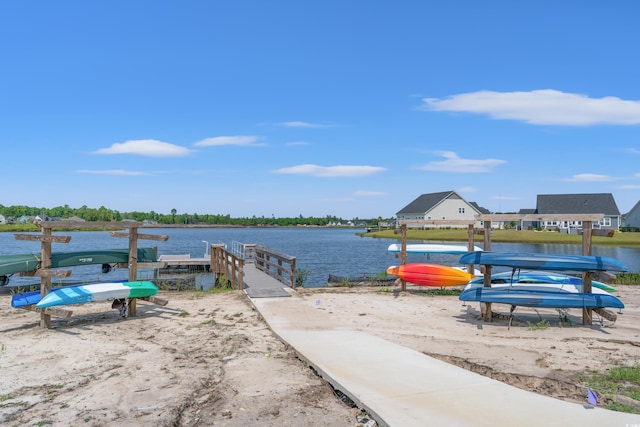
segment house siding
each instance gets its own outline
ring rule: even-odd
[[[622,221],[621,228],[628,231],[640,231],[640,200],[624,217]]]
[[[453,191],[448,192],[423,194],[414,200],[398,212],[395,217],[400,220],[475,220],[475,215],[480,214],[480,211]],[[426,224],[424,228],[436,228],[439,226]],[[465,227],[460,225],[451,225],[451,227]]]

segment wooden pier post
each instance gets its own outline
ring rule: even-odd
[[[406,252],[407,246],[407,225],[402,223],[401,228],[401,265],[406,264],[407,260]],[[401,279],[401,289],[404,293],[407,287],[407,283],[405,279]]]
[[[589,256],[592,255],[592,221],[583,221],[582,224],[583,231],[582,240],[582,249],[583,255]],[[582,275],[583,282],[582,287],[583,285],[582,293],[592,293],[592,272],[584,272]],[[588,308],[583,308],[582,312],[582,321],[583,325],[592,325],[592,309]]]
[[[121,237],[128,238],[129,244],[128,281],[136,281],[137,277],[138,262],[137,261],[138,239],[161,241],[166,241],[169,237],[165,235],[144,234],[138,233],[139,224],[137,223],[124,225],[130,230],[127,232],[119,232],[115,231],[109,233],[113,237]],[[137,306],[136,299],[134,298],[129,300],[128,307],[128,316],[135,317],[137,316]]]
[[[486,252],[491,250],[491,242],[492,220],[484,220],[484,233],[483,248]],[[491,288],[491,283],[492,267],[489,265],[485,265],[483,287],[487,288]],[[492,321],[492,307],[491,303],[484,303],[484,321]],[[482,311],[482,303],[481,304],[481,313]]]
[[[67,243],[71,240],[71,236],[56,236],[52,235],[52,228],[41,222],[36,223],[41,229],[41,235],[17,234],[13,236],[17,240],[41,241],[41,252],[40,267],[36,273],[40,278],[40,296],[42,300],[51,290],[51,276],[66,277],[72,274],[70,270],[55,271],[51,270],[52,243]],[[46,329],[51,328],[51,316],[52,310],[47,309],[43,310],[39,310],[40,314],[40,327]],[[57,313],[65,313],[65,317],[71,316],[71,312],[63,309],[57,309]]]

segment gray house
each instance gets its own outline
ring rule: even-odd
[[[640,231],[640,202],[639,200],[629,212],[623,215],[621,228],[627,231]]]
[[[537,196],[536,213],[541,215],[548,214],[604,214],[604,218],[597,223],[593,223],[593,228],[611,229],[616,230],[620,228],[621,222],[621,215],[612,194],[610,193],[596,193],[592,194],[549,194]],[[577,233],[582,227],[581,221],[544,221],[536,223],[536,226],[543,229],[552,229],[567,233]]]
[[[529,221],[521,221],[521,224],[517,227],[521,227],[521,229],[526,230],[530,230],[532,229],[537,225],[533,223],[535,222]],[[519,210],[518,214],[525,215],[532,214],[536,213],[536,209],[529,209],[525,208]]]
[[[454,191],[448,191],[436,193],[422,194],[406,206],[396,213],[396,220],[475,220],[475,215],[482,213],[480,208],[476,204],[468,202]]]

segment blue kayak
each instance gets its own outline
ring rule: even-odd
[[[491,275],[491,284],[533,284],[537,283],[544,284],[561,284],[574,285],[582,289],[582,278],[553,272],[520,270],[496,273]],[[602,289],[609,292],[614,292],[618,290],[615,287],[599,281],[592,280],[592,287]],[[469,282],[475,283],[484,284],[484,277],[476,277]]]
[[[600,271],[619,271],[623,272],[628,271],[627,267],[616,259],[612,258],[597,256],[568,255],[556,254],[526,253],[506,253],[486,251],[475,251],[463,255],[460,259],[460,264],[474,264],[527,269],[558,271],[573,271],[577,272]]]
[[[543,308],[603,308],[607,307],[616,308],[624,308],[624,304],[616,297],[607,293],[578,293],[523,289],[516,286],[510,287],[489,288],[481,287],[472,287],[462,292],[459,298],[462,301],[469,301],[491,303],[506,304],[514,306],[521,306]]]
[[[40,300],[41,291],[33,291],[21,293],[17,293],[12,295],[11,304],[12,307],[17,308],[25,307],[25,306],[37,304]]]

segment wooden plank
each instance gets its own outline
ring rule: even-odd
[[[162,235],[150,234],[138,233],[137,236],[138,239],[148,240],[161,241],[167,241],[170,237],[167,235]],[[113,237],[128,238],[130,233],[129,232],[111,231],[109,235]]]
[[[40,277],[47,277],[51,278],[52,277],[69,277],[73,271],[69,270],[58,270],[44,269],[40,269],[36,271],[34,275]]]
[[[533,222],[542,221],[598,221],[604,218],[604,214],[482,214],[475,217],[480,221],[529,221]]]
[[[19,276],[32,277],[36,275],[36,271],[28,271],[24,272],[20,272],[14,274],[17,276]]]
[[[138,268],[141,269],[159,269],[168,267],[166,262],[150,262],[148,263],[138,263]],[[127,268],[126,264],[123,268]]]
[[[72,316],[73,312],[65,309],[51,307],[43,309],[36,308],[36,305],[29,305],[22,307],[18,308],[41,313],[51,316],[53,315],[64,318],[68,318]]]
[[[151,262],[147,263],[138,263],[138,268],[141,269],[158,269],[165,268],[169,265],[165,262]],[[109,264],[114,268],[122,269],[126,269],[129,267],[128,263],[116,263],[114,264]]]
[[[438,225],[444,225],[442,226],[451,225],[466,225],[475,224],[480,220],[472,220],[398,220],[396,224],[417,227],[415,226]]]
[[[51,243],[67,243],[71,240],[71,236],[48,235],[26,234],[14,234],[15,240],[32,241],[37,241]]]

